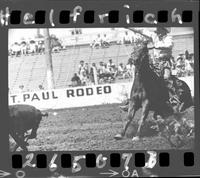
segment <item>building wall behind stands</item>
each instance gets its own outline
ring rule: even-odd
[[[192,27],[183,27],[185,28],[179,27],[175,27],[177,28],[171,28],[171,30],[170,35],[172,36],[174,45],[172,52],[172,54],[175,58],[180,54],[186,53],[185,52],[187,49],[189,53],[194,53],[194,32]]]

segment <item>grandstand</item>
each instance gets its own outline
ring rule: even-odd
[[[70,47],[65,51],[61,51],[57,53],[52,54],[55,88],[62,88],[67,87],[70,83],[72,75],[78,70],[79,61],[82,60],[90,64],[94,62],[97,64],[101,61],[107,63],[110,58],[112,59],[115,64],[123,63],[126,64],[127,62],[133,47],[124,45],[113,45],[108,48],[93,49],[88,46],[76,46]],[[19,85],[24,85],[24,91],[34,91],[39,90],[38,85],[42,84],[45,89],[47,84],[46,81],[46,70],[45,57],[42,53],[42,55],[33,55],[17,57],[9,57],[9,88],[14,92],[19,89]]]
[[[78,73],[78,66],[81,59],[86,63],[91,64],[96,63],[97,67],[100,61],[107,63],[109,59],[113,59],[113,63],[117,64],[121,63],[126,64],[131,53],[133,49],[133,45],[128,45],[118,44],[118,40],[120,40],[126,29],[121,28],[111,29],[107,28],[97,29],[92,29],[88,30],[83,28],[81,34],[76,34],[72,35],[71,33],[74,29],[62,30],[60,29],[52,30],[52,34],[56,34],[59,38],[62,44],[67,49],[52,54],[53,68],[54,76],[55,88],[63,88],[68,87],[71,83],[71,79],[74,73]],[[9,88],[11,93],[16,93],[20,85],[24,85],[24,91],[35,91],[39,90],[38,85],[43,85],[44,89],[47,89],[46,76],[46,63],[44,54],[36,54],[32,55],[30,54],[26,56],[24,55],[17,57],[8,56],[9,64]],[[194,44],[192,43],[193,39],[193,29],[189,28],[171,28],[171,32],[170,35],[172,35],[174,40],[173,55],[176,58],[178,54],[183,53],[187,50],[191,53],[193,53]],[[34,35],[32,34],[38,31],[35,29],[15,29],[13,30],[9,30],[9,45],[22,38],[33,39],[29,37]],[[92,40],[98,33],[107,34],[109,40],[112,45],[108,48],[93,49],[89,46]],[[150,29],[148,28],[145,33],[147,33]],[[27,34],[24,36],[22,35]]]

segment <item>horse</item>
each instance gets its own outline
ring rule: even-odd
[[[21,147],[24,151],[28,151],[27,150],[28,142],[27,144],[28,139],[33,139],[37,137],[37,132],[38,128],[43,116],[48,116],[48,114],[47,112],[43,113],[38,109],[37,110],[34,106],[22,104],[18,104],[20,105],[13,105],[9,106],[9,123],[10,127],[9,132],[10,136],[14,139],[17,145],[15,148],[15,150],[19,147]],[[31,133],[28,135],[25,133],[31,130]]]
[[[164,79],[158,76],[153,70],[150,66],[149,61],[149,57],[147,45],[146,42],[139,47],[138,48],[137,53],[137,57],[133,59],[135,67],[135,76],[132,87],[129,102],[129,106],[128,110],[127,121],[121,133],[116,135],[114,139],[122,139],[126,132],[126,131],[135,115],[135,114],[138,110],[138,109],[142,108],[142,115],[139,120],[138,123],[138,128],[135,135],[132,140],[135,141],[139,140],[141,135],[140,134],[141,128],[149,113],[149,111],[153,111],[154,112],[153,116],[156,120],[158,115],[164,118],[168,117],[176,113],[173,107],[168,102],[170,98],[168,89],[166,86]]]

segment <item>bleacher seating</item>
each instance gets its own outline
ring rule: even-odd
[[[113,45],[108,48],[97,49],[93,49],[88,46],[77,46],[69,48],[65,51],[61,51],[58,53],[53,53],[52,55],[54,76],[55,88],[62,88],[67,87],[70,83],[71,78],[73,74],[77,72],[80,60],[84,60],[86,62],[90,64],[94,62],[98,65],[100,61],[107,62],[111,58],[115,64],[123,63],[126,64],[131,53],[134,48],[130,45],[131,46],[119,45]],[[47,83],[46,80],[46,68],[45,55],[39,55],[34,55],[14,57],[9,57],[9,87],[12,93],[19,89],[19,85],[24,85],[24,91],[34,91],[39,90],[38,85],[42,84],[46,90]]]

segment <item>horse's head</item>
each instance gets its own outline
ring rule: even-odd
[[[139,69],[142,67],[140,66],[149,65],[149,57],[148,52],[147,43],[142,43],[141,45],[140,43],[131,55],[132,60],[133,58],[133,62],[136,68]]]

